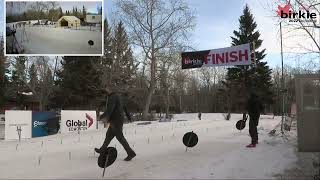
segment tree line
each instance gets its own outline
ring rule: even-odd
[[[80,19],[85,19],[87,14],[89,13],[84,5],[82,7],[74,6],[72,10],[67,10],[63,11],[61,7],[59,6],[58,2],[52,1],[46,1],[44,2],[39,1],[35,2],[11,2],[7,2],[7,8],[8,6],[15,9],[18,8],[15,6],[26,6],[29,8],[23,12],[19,13],[7,13],[6,20],[7,23],[22,21],[36,20],[40,20],[45,19],[55,22],[61,18],[63,16],[75,16]],[[98,14],[102,14],[102,7],[97,8]],[[10,12],[10,9],[6,10]]]

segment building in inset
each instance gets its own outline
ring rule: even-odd
[[[86,15],[86,23],[89,24],[101,24],[102,22],[102,16],[101,14],[89,13]]]
[[[59,27],[68,27],[73,28],[80,27],[80,19],[74,16],[63,16],[57,21],[56,26]]]

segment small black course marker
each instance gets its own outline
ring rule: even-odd
[[[236,128],[241,131],[242,130],[244,129],[246,125],[246,121],[244,120],[239,120],[236,124]]]
[[[98,166],[101,168],[103,168],[103,172],[102,177],[104,177],[105,171],[106,168],[114,163],[117,157],[117,152],[116,148],[112,147],[108,147],[104,152],[100,153],[100,154],[98,158]]]
[[[187,150],[187,148],[194,147],[198,142],[198,138],[197,134],[196,134],[192,131],[187,133],[183,136],[183,143],[186,147],[186,152]]]

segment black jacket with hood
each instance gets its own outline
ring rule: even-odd
[[[126,107],[123,104],[121,100],[119,95],[115,93],[111,93],[111,94],[107,96],[106,101],[106,108],[105,112],[101,115],[100,119],[106,118],[107,122],[115,126],[123,126],[124,120],[124,112],[130,122],[131,120],[130,114],[127,111]]]

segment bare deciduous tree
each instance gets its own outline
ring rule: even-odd
[[[154,91],[155,90],[157,81],[156,74],[158,63],[158,56],[161,51],[178,45],[188,38],[188,33],[194,26],[194,20],[195,18],[192,12],[186,3],[182,0],[167,0],[169,1],[161,0],[118,0],[116,4],[118,8],[118,16],[124,23],[128,27],[131,43],[141,48],[145,55],[149,65],[150,65],[150,77],[147,97],[143,113],[143,118],[147,120],[147,116]]]
[[[51,5],[47,2],[39,1],[34,1],[36,2],[32,2],[30,5],[30,8],[34,9],[38,14],[37,19],[39,23],[41,16],[40,18],[41,12],[42,12],[46,10],[49,10],[49,5]]]
[[[48,57],[44,57],[40,56],[41,57],[31,57],[27,59],[27,63],[28,65],[30,61],[34,64],[36,76],[36,83],[31,83],[30,81],[30,74],[28,74],[29,78],[24,79],[23,81],[24,83],[32,93],[34,97],[38,100],[39,104],[39,110],[45,110],[46,106],[49,102],[50,97],[53,91],[53,80],[52,67],[50,61],[54,61]],[[27,67],[27,71],[31,68]]]

